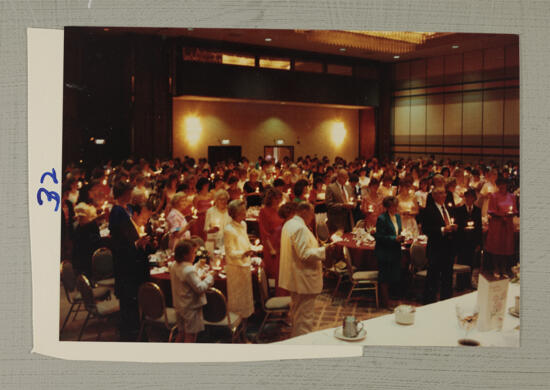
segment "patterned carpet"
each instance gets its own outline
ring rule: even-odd
[[[340,326],[345,316],[354,316],[361,321],[392,313],[387,309],[376,309],[373,292],[361,292],[354,294],[352,299],[346,306],[343,301],[349,290],[349,284],[344,283],[339,287],[339,292],[333,300],[332,295],[334,287],[334,280],[325,280],[325,290],[316,298],[315,307],[317,315],[314,331]],[[249,320],[247,331],[247,339],[261,343],[267,343],[284,340],[290,337],[290,328],[288,322],[279,321],[270,322],[266,324],[259,340],[256,339],[258,329],[263,319],[263,313],[259,309]],[[73,315],[60,337],[60,341],[77,340],[80,329],[86,317],[86,313],[82,310],[77,316],[76,320],[72,321]],[[230,342],[224,333],[209,331],[200,334],[197,341],[203,343]],[[422,305],[416,297],[422,296],[422,282],[409,290],[407,299],[400,299],[400,303],[416,306]],[[101,341],[118,341],[116,325],[116,319],[103,326]],[[96,341],[98,329],[98,321],[92,320],[88,325],[82,337],[82,341]],[[60,328],[69,309],[69,304],[61,287],[60,304]],[[152,331],[149,335],[150,341],[167,341],[167,335]],[[471,292],[473,290],[463,290],[454,294],[458,295]],[[477,270],[475,270],[472,280],[477,281]]]

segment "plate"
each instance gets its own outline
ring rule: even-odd
[[[339,327],[335,329],[334,334],[335,337],[341,340],[348,341],[360,341],[364,339],[365,339],[367,334],[366,329],[363,328],[359,333],[357,337],[347,337],[343,335],[343,331],[342,327]]]
[[[519,318],[520,316],[520,314],[516,311],[514,306],[511,307],[510,306],[508,310],[509,314],[510,314],[515,317]]]

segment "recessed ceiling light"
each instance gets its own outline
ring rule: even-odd
[[[398,55],[394,55],[393,57],[394,59],[398,59],[401,57]]]
[[[272,39],[268,37],[269,38],[265,38],[266,43],[267,42],[271,42],[272,40]]]
[[[104,28],[103,31],[107,32],[111,29],[108,28]]]
[[[455,49],[459,48],[459,45],[452,45],[452,48]]]

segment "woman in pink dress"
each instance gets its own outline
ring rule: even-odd
[[[378,217],[384,210],[382,203],[383,197],[379,193],[379,182],[376,178],[372,178],[370,181],[366,191],[362,196],[362,201],[361,210],[365,216],[365,227],[367,231],[371,228],[375,227]]]
[[[196,211],[196,215],[198,218],[196,223],[192,226],[191,231],[192,235],[200,236],[206,242],[206,233],[204,230],[205,219],[207,210],[211,207],[213,203],[213,199],[209,191],[209,180],[201,176],[197,182],[196,187],[198,193],[193,200],[193,206],[195,209],[193,213]]]
[[[278,209],[282,199],[282,193],[276,189],[269,189],[264,199],[264,206],[260,209],[259,220],[260,237],[263,247],[263,260],[265,264],[266,271],[268,278],[278,279],[280,240],[276,234],[281,231],[283,220],[278,214]]]
[[[489,220],[487,236],[485,246],[485,250],[489,253],[492,260],[493,270],[495,277],[506,277],[508,265],[515,252],[514,227],[513,218],[517,213],[517,208],[515,196],[507,190],[507,181],[503,178],[499,178],[496,182],[498,191],[490,195],[489,199],[488,210]]]

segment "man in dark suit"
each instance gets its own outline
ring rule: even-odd
[[[453,242],[457,228],[445,203],[446,192],[444,187],[435,187],[432,192],[434,202],[426,207],[424,215],[423,231],[428,236],[428,240],[426,252],[428,260],[428,265],[426,287],[424,297],[425,303],[431,303],[437,301],[437,293],[439,289],[439,283],[441,283],[440,298],[442,300],[452,297],[453,254]]]
[[[475,265],[474,260],[475,256],[480,250],[482,242],[482,222],[481,209],[474,205],[476,198],[476,193],[474,189],[470,189],[465,192],[465,205],[455,209],[456,221],[458,226],[457,243],[458,263],[470,266],[473,269]],[[467,285],[471,285],[471,281]]]
[[[326,191],[326,198],[325,202],[327,209],[328,227],[331,234],[338,230],[342,230],[345,232],[350,232],[353,227],[353,218],[352,211],[355,207],[356,203],[356,198],[353,189],[345,183],[348,181],[348,174],[346,170],[342,169],[338,171],[337,180],[333,183],[327,186]]]

